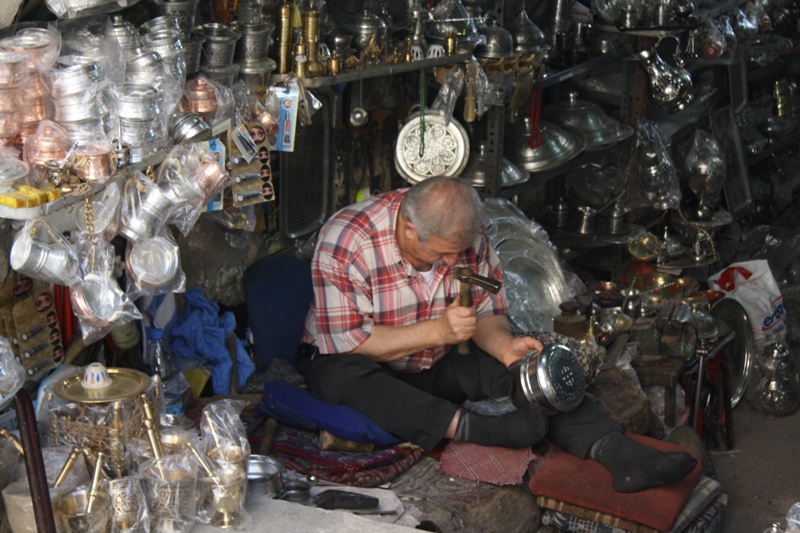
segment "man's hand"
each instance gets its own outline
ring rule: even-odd
[[[526,354],[534,350],[540,351],[544,348],[541,342],[531,337],[527,336],[523,337],[514,338],[506,349],[502,362],[508,367],[515,362],[523,359]]]
[[[438,329],[441,340],[440,344],[447,345],[454,345],[470,339],[474,335],[477,325],[477,312],[474,308],[459,305],[457,299],[447,307],[443,315],[437,319],[438,324]]]
[[[512,335],[510,326],[505,316],[500,315],[479,318],[476,332],[472,340],[482,349],[502,363],[507,367],[520,360],[530,351],[543,349],[541,342],[529,336],[516,338]]]

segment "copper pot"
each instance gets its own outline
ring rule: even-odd
[[[19,108],[19,97],[18,90],[14,88],[7,89],[0,89],[0,114],[14,113]]]
[[[278,133],[279,129],[278,124],[276,120],[265,108],[261,107],[255,114],[254,118],[262,124],[265,128],[268,135],[274,135]]]
[[[58,44],[55,40],[52,33],[47,30],[36,28],[27,28],[22,30],[12,37],[10,37],[0,40],[0,49],[9,51],[22,53],[26,55],[27,59],[23,64],[23,70],[29,72],[36,72],[40,70],[40,66],[43,60],[49,55],[54,55],[53,60],[57,55]],[[48,67],[52,65],[43,65]]]
[[[193,80],[186,85],[182,102],[184,110],[196,113],[205,116],[213,116],[216,114],[218,107],[216,91],[214,87],[208,80],[201,76]]]
[[[46,161],[63,159],[71,146],[69,139],[54,128],[50,126],[42,127],[42,131],[37,131],[38,135],[32,136],[26,140],[25,159],[28,163],[43,165]]]
[[[5,113],[0,115],[0,137],[7,138],[11,138],[13,143],[13,138],[20,132],[20,123],[18,115],[15,113]]]
[[[37,99],[27,100],[22,103],[19,115],[21,122],[27,124],[33,124],[34,128],[43,120],[50,118],[54,114],[52,111],[52,103],[43,99],[39,98]]]
[[[116,170],[117,166],[117,157],[111,146],[101,145],[91,145],[78,149],[80,150],[72,153],[69,158],[73,171],[79,179],[90,182],[97,181],[103,181],[112,176]]]
[[[23,64],[26,58],[25,54],[10,51],[0,50],[0,88],[8,88],[15,87]]]
[[[214,192],[228,175],[216,161],[212,159],[205,159],[201,165],[201,175],[199,179],[200,185],[205,193],[207,198]]]

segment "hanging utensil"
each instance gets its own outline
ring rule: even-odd
[[[349,120],[352,127],[363,127],[369,120],[369,113],[363,106],[363,80],[359,80],[359,105],[352,109]]]

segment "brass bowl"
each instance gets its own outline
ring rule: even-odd
[[[90,145],[78,149],[70,155],[69,159],[74,173],[79,179],[90,182],[103,181],[109,178],[115,173],[117,166],[117,158],[116,154],[110,146],[100,145]]]
[[[102,533],[107,531],[111,516],[111,504],[109,495],[105,492],[98,491],[95,496],[91,513],[87,513],[89,490],[84,488],[72,491],[63,497],[53,506],[57,520],[63,527],[65,533]]]

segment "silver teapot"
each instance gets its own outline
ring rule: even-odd
[[[654,48],[642,50],[638,55],[649,79],[649,94],[653,102],[660,107],[666,108],[671,112],[679,111],[685,108],[692,99],[692,82],[690,73],[682,66],[679,55],[679,49],[676,49],[676,60],[679,64],[675,67],[663,60],[656,51],[659,40]]]
[[[784,343],[778,342],[766,346],[759,360],[754,382],[750,387],[750,398],[753,408],[761,414],[769,416],[784,416],[792,414],[800,401],[800,383],[792,354]]]

